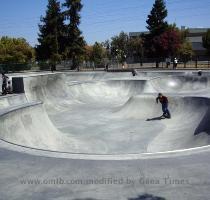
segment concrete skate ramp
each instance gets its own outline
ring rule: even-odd
[[[76,152],[77,145],[81,146],[85,145],[78,141],[74,140],[74,137],[69,136],[67,137],[63,134],[57,130],[50,120],[42,104],[34,102],[36,103],[28,103],[10,108],[9,110],[2,110],[0,113],[0,139],[7,142],[21,146],[45,150],[58,151],[66,151],[67,149],[72,152]]]
[[[63,74],[59,74],[55,75],[43,76],[33,77],[29,77],[24,79],[26,96],[29,101],[35,101],[39,100],[44,102],[44,105],[47,105],[47,108],[55,109],[59,111],[62,109],[66,109],[67,106],[77,102],[84,103],[95,100],[97,101],[101,99],[106,100],[110,103],[110,99],[119,103],[119,96],[122,101],[122,103],[132,96],[149,92],[154,92],[153,88],[148,81],[144,80],[112,80],[90,81],[78,82],[72,81],[70,76]]]
[[[68,76],[71,80],[72,81],[83,81],[102,80],[109,80],[114,79],[123,80],[127,80],[131,79],[133,80],[141,78],[142,79],[148,79],[154,77],[161,77],[173,75],[178,76],[188,76],[197,75],[197,72],[191,73],[193,72],[185,71],[178,71],[174,72],[166,71],[159,72],[145,71],[137,70],[138,74],[138,76],[133,77],[132,73],[130,72],[119,72],[115,73],[99,72],[82,72],[78,73],[78,72],[73,73],[69,73]]]
[[[154,152],[163,152],[204,146],[209,145],[210,139],[209,140],[210,129],[209,125],[210,108],[210,100],[207,98],[195,97],[191,96],[187,97],[169,96],[170,107],[169,108],[172,114],[172,119],[166,119],[162,120],[158,117],[162,116],[161,106],[155,103],[156,92],[149,81],[145,80],[126,80],[118,81],[114,80],[82,82],[71,82],[71,78],[63,74],[56,75],[29,77],[24,79],[26,95],[28,101],[36,101],[41,100],[44,104],[16,110],[3,115],[0,121],[0,138],[6,141],[29,147],[48,150],[73,153],[102,154],[124,154]]]
[[[153,86],[154,90],[159,91],[173,93],[183,93],[198,92],[202,92],[210,89],[210,78],[206,76],[198,77],[200,76],[191,76],[187,75],[189,76],[170,76],[154,78],[155,79],[151,80],[152,88]]]

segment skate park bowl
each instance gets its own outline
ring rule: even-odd
[[[201,93],[208,90],[209,87],[210,89],[209,81],[209,77],[189,76],[169,76],[165,77],[159,77],[152,80],[152,84],[155,89],[159,91],[162,91],[170,93],[175,93],[173,92],[182,93],[191,93],[195,91],[196,91],[199,93]]]
[[[8,98],[1,99],[1,104],[4,108],[0,114],[0,139],[11,144],[18,145],[22,147],[47,151],[73,154],[110,155],[117,155],[165,153],[169,152],[206,147],[210,144],[210,127],[209,123],[210,113],[210,99],[207,91],[210,89],[208,75],[200,77],[192,74],[187,74],[181,73],[176,75],[144,73],[136,77],[132,77],[130,73],[95,73],[61,73],[37,75],[24,76],[24,80],[25,94],[17,95],[17,106],[13,98],[12,107],[7,101]],[[159,117],[162,115],[161,105],[156,103],[155,98],[160,91],[169,98],[169,107],[172,117],[171,119],[163,119]]]

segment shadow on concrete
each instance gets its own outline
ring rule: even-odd
[[[150,118],[145,121],[156,121],[165,119],[167,119],[162,116],[158,116],[160,117]]]
[[[135,198],[130,198],[127,200],[167,200],[164,198],[155,196],[148,194],[143,194],[145,195],[141,195]],[[88,198],[85,198],[81,199],[73,199],[76,200],[96,200],[98,199]]]
[[[140,196],[139,196],[136,198],[130,198],[127,200],[167,200],[165,198],[154,196],[149,194],[145,194]]]
[[[73,199],[76,200],[98,200],[96,199],[90,198],[87,198],[83,199]]]

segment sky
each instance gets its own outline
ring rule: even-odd
[[[83,6],[84,6],[81,13],[81,23],[80,28],[88,44],[92,44],[96,41],[101,42],[107,40],[123,31],[128,33],[133,32],[146,31],[146,20],[149,13],[155,0],[82,0]],[[23,37],[33,46],[37,45],[38,29],[38,25],[40,21],[40,16],[45,14],[47,4],[48,0],[0,0],[0,36]],[[199,28],[203,27],[206,28],[210,27],[210,0],[165,0],[168,11],[167,21],[170,23],[176,23],[178,27],[184,26],[188,27]],[[60,0],[61,4],[65,0]]]

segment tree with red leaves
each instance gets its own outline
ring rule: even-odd
[[[153,38],[153,44],[160,57],[165,58],[170,57],[175,57],[178,51],[181,46],[182,41],[181,40],[181,34],[179,30],[175,28],[168,28],[167,30],[160,35]]]

